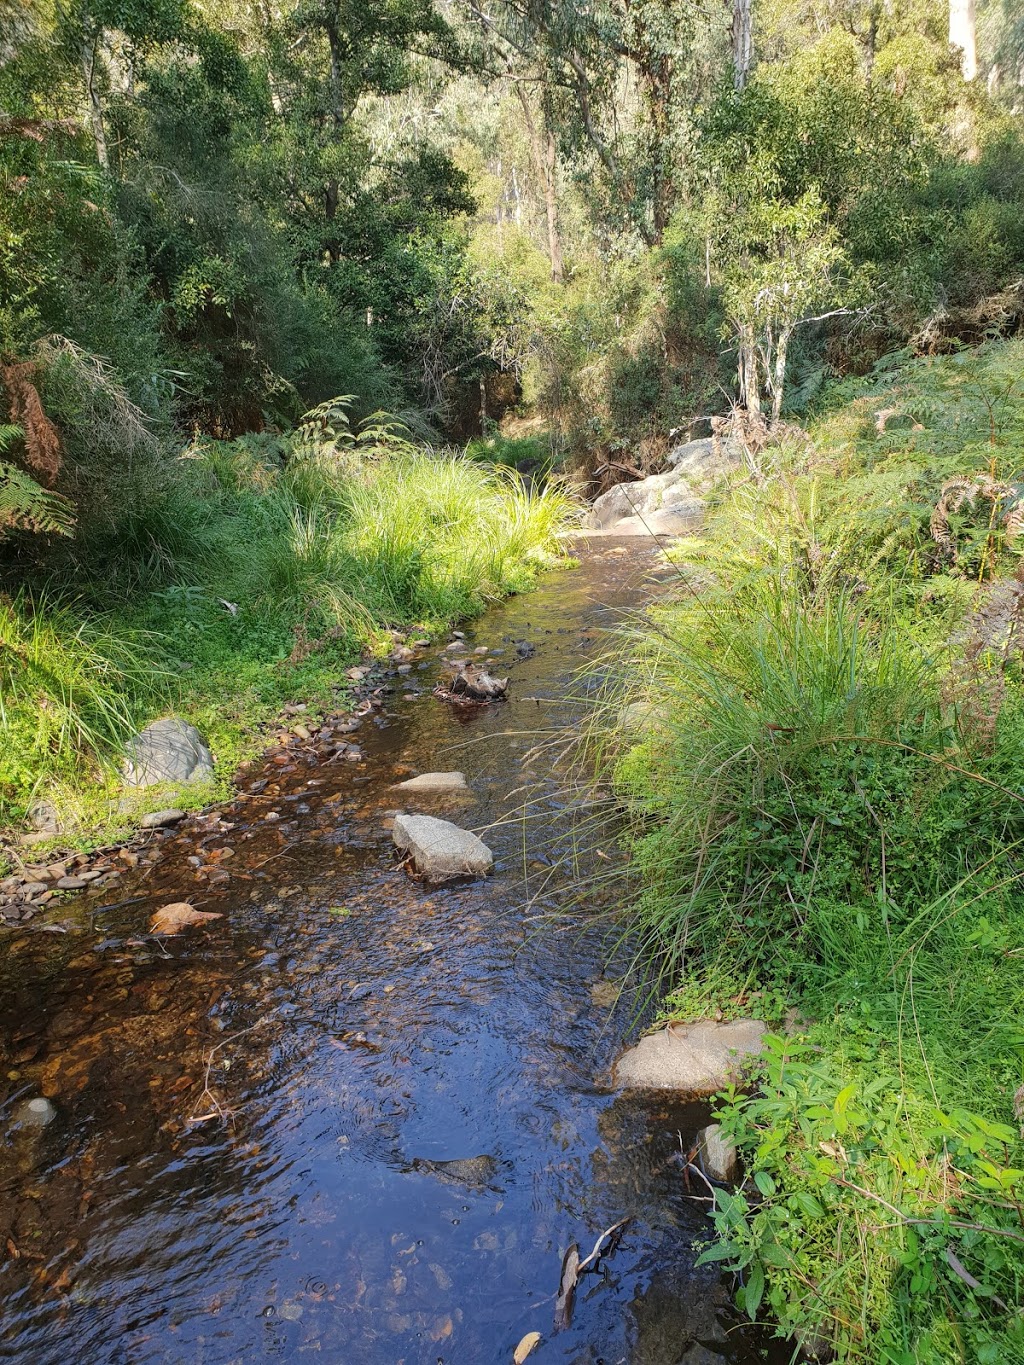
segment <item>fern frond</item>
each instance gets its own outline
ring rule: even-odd
[[[73,534],[74,510],[69,500],[61,495],[42,488],[29,474],[6,462],[0,460],[0,538],[6,530],[17,529],[65,535]],[[0,428],[0,440],[5,429]]]

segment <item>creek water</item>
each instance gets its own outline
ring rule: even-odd
[[[576,672],[608,644],[606,632],[657,590],[648,546],[603,542],[583,551],[580,567],[548,575],[537,591],[489,611],[467,640],[501,650],[493,671],[512,675],[510,703],[458,709],[431,695],[439,660],[388,681],[387,713],[361,727],[362,762],[324,761],[298,747],[271,756],[246,776],[238,799],[159,840],[156,858],[121,881],[115,898],[83,895],[51,915],[67,932],[11,931],[0,942],[0,1248],[0,1359],[35,1365],[133,1365],[308,1360],[374,1365],[509,1362],[519,1339],[535,1329],[545,1338],[531,1360],[676,1365],[766,1360],[761,1344],[734,1319],[714,1268],[695,1269],[695,1243],[708,1234],[704,1206],[689,1196],[678,1159],[706,1115],[699,1107],[615,1094],[607,1077],[634,1013],[633,998],[609,988],[609,933],[578,881],[605,868],[613,850],[575,851],[558,762],[532,745],[581,724]],[[396,779],[439,768],[465,771],[474,796],[400,803],[481,831],[497,857],[493,878],[436,889],[401,870],[386,825]],[[571,1327],[552,1332],[562,1254],[575,1241],[585,1256],[604,1227],[633,1215],[616,1253],[580,1283]],[[154,909],[180,899],[223,916],[161,943],[146,933]],[[11,1122],[27,1096],[50,1098],[56,1114],[45,1126]]]

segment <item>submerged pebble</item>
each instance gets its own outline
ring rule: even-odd
[[[14,1111],[14,1122],[23,1127],[43,1127],[49,1124],[57,1115],[57,1110],[50,1100],[43,1097],[37,1097],[22,1102]]]

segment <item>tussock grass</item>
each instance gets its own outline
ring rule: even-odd
[[[14,788],[31,796],[49,773],[82,763],[86,776],[116,753],[133,731],[143,697],[156,695],[165,679],[148,654],[152,644],[136,632],[126,631],[122,624],[94,616],[82,620],[70,606],[23,594],[13,599],[0,598],[0,790]]]

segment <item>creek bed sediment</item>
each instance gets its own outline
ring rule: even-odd
[[[547,576],[536,592],[493,609],[466,634],[513,680],[508,704],[457,708],[431,695],[440,663],[392,678],[387,714],[363,721],[359,762],[324,762],[295,750],[269,757],[236,801],[167,834],[154,865],[125,873],[115,895],[85,892],[59,910],[63,934],[14,929],[0,943],[0,1289],[4,1297],[0,1358],[33,1365],[182,1362],[206,1365],[313,1358],[355,1365],[507,1361],[526,1332],[544,1334],[532,1359],[667,1365],[765,1360],[760,1343],[737,1323],[713,1267],[696,1269],[694,1243],[708,1235],[703,1206],[688,1198],[677,1158],[707,1117],[703,1107],[612,1093],[603,1082],[635,1009],[628,993],[609,1007],[606,924],[575,909],[558,924],[541,913],[572,906],[580,887],[565,871],[572,838],[561,774],[548,755],[528,757],[537,740],[580,724],[581,705],[569,699],[576,671],[608,645],[606,631],[649,596],[656,560],[649,544],[600,542],[582,549],[580,567]],[[497,859],[494,877],[437,888],[411,879],[398,865],[386,814],[399,807],[442,816],[484,834]],[[613,1259],[581,1285],[571,1328],[551,1335],[562,1252],[576,1240],[585,1255],[601,1231],[630,1213],[635,1218]],[[463,770],[473,793],[399,801],[392,785],[416,772]],[[182,899],[223,917],[161,942],[147,935],[153,910]],[[47,1123],[10,1125],[20,1103],[44,1095],[55,1108]]]

